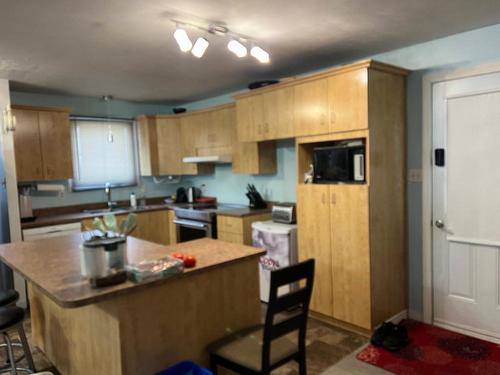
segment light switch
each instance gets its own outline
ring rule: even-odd
[[[409,169],[408,172],[408,181],[413,182],[422,182],[422,170],[420,169]]]

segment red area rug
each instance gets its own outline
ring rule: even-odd
[[[400,375],[414,375],[418,374],[433,375],[467,375],[471,374],[490,375],[500,375],[500,345],[467,336],[411,320],[406,320],[401,323],[408,329],[410,344],[399,352],[393,353],[370,345],[357,355],[357,359]]]

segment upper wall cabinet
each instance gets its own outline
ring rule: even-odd
[[[316,80],[300,84],[294,86],[295,102],[294,112],[295,114],[295,120],[294,127],[296,136],[304,136],[309,135],[324,134],[329,132],[328,86],[327,80],[323,79]]]
[[[290,138],[294,138],[294,91],[292,87],[269,91],[262,94],[248,96],[237,100],[236,104],[237,112],[237,122],[238,140],[241,142],[254,142],[278,139]]]
[[[178,175],[183,174],[182,155],[182,146],[180,140],[180,120],[171,116],[140,116],[137,118],[139,141],[139,154],[141,174],[143,176]]]
[[[73,177],[69,110],[56,108],[45,108],[21,106],[12,106],[16,121],[16,129],[14,133],[14,141],[17,177],[19,182],[68,179]]]
[[[243,142],[251,142],[317,135],[348,131],[368,129],[368,95],[370,82],[369,77],[370,71],[378,71],[397,72],[398,68],[372,61],[364,61],[333,69],[310,76],[288,81],[256,90],[236,96],[238,141]]]
[[[146,176],[169,175],[195,175],[210,174],[214,172],[214,163],[186,163],[182,162],[183,157],[204,156],[229,156],[232,160],[233,174],[271,174],[276,173],[276,142],[258,142],[238,143],[236,133],[236,109],[234,103],[215,107],[208,109],[177,115],[140,116],[137,118],[138,126],[141,175]]]
[[[335,132],[355,130],[359,130],[368,128],[368,69],[366,68],[359,69],[332,76],[328,80],[328,101],[330,117],[330,123],[329,132]]]

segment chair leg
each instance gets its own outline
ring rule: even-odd
[[[307,375],[307,371],[306,360],[305,350],[303,350],[299,355],[298,363],[299,365],[299,375]]]
[[[19,336],[23,347],[24,354],[28,364],[28,368],[34,372],[36,372],[36,371],[29,344],[26,337],[24,329],[22,325],[20,325],[18,331]]]
[[[12,375],[17,375],[18,373],[16,368],[16,364],[12,348],[11,341],[7,333],[5,332],[3,333],[5,344],[6,342],[7,348],[8,356],[11,367],[11,371],[10,369]]]
[[[213,375],[217,375],[218,365],[216,359],[214,355],[210,355],[210,369],[213,374]]]

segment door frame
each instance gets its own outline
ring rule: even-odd
[[[432,258],[433,254],[432,241],[432,231],[433,227],[432,214],[432,147],[433,121],[432,123],[433,94],[432,90],[435,83],[487,74],[500,72],[500,61],[496,62],[484,64],[463,66],[458,68],[445,69],[425,74],[422,81],[422,265],[423,309],[422,321],[428,324],[433,324],[433,279],[432,275],[433,269]]]

